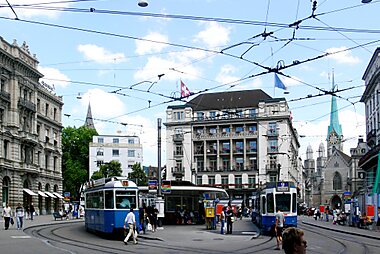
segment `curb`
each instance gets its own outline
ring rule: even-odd
[[[345,230],[335,229],[328,227],[320,225],[318,225],[311,223],[303,221],[302,222],[302,223],[307,225],[316,227],[321,228],[328,230],[337,232],[342,233],[349,234],[353,235],[358,236],[369,238],[377,240],[380,240],[380,235],[379,237],[370,235],[366,235],[361,233],[353,232],[349,232]]]

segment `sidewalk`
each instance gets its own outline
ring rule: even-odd
[[[333,224],[331,219],[331,217],[329,222],[324,221],[316,220],[311,216],[299,216],[299,221],[302,221],[303,224],[309,225],[326,229],[338,232],[343,233],[360,236],[375,239],[380,240],[380,233],[379,231],[364,229],[353,227],[347,225],[341,226],[343,225]]]

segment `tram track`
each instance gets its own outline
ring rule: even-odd
[[[355,252],[355,254],[370,254],[369,246],[374,247],[379,249],[380,245],[378,245],[367,243],[363,243],[363,241],[356,240],[351,237],[348,240],[347,236],[343,237],[344,236],[338,236],[338,234],[335,234],[335,236],[330,236],[327,234],[323,234],[324,238],[330,239],[339,243],[344,246],[344,249],[343,249],[338,253],[343,254],[347,253],[352,253],[349,247],[342,241],[347,241],[351,243],[354,243],[360,246],[361,246],[362,251],[360,252],[361,253]],[[330,232],[332,232],[328,230],[323,228],[318,228],[319,230],[320,231],[316,230],[314,226],[306,225],[307,224],[302,224],[301,228],[306,229],[307,231],[315,233],[320,235],[321,231]],[[308,252],[313,252],[310,250],[308,250]],[[322,252],[320,253],[326,253],[324,252],[326,251]]]
[[[77,247],[89,251],[89,250],[101,253],[119,254],[120,253],[149,253],[149,250],[144,250],[144,247],[149,247],[153,249],[152,253],[160,253],[160,250],[167,253],[169,252],[178,253],[220,253],[220,251],[211,251],[208,249],[197,248],[191,247],[183,247],[175,245],[170,244],[166,242],[164,244],[160,244],[148,243],[152,240],[143,240],[139,241],[138,248],[134,250],[130,249],[126,246],[120,241],[110,240],[118,243],[123,247],[116,247],[109,244],[106,245],[102,244],[75,239],[72,237],[66,237],[59,233],[59,231],[71,225],[67,225],[57,226],[50,230],[51,225],[40,226],[36,226],[32,228],[25,230],[25,233],[37,238],[41,240],[52,247],[60,249],[68,253],[78,253],[69,249],[71,248],[65,248],[57,247],[58,244],[67,245],[71,247]],[[245,248],[244,250],[249,248]]]

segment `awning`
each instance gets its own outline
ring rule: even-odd
[[[52,193],[57,197],[61,199],[64,199],[64,197],[58,193],[54,192]]]
[[[56,196],[55,196],[51,193],[47,191],[45,191],[45,194],[52,198],[56,198]]]
[[[35,196],[39,195],[35,193],[29,189],[24,188],[23,191],[30,195]]]
[[[38,191],[38,194],[43,197],[48,197],[44,192],[40,191]]]

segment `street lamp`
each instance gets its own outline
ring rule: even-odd
[[[363,0],[360,2],[365,3],[369,3],[373,0]]]
[[[143,7],[147,7],[148,6],[148,2],[143,0],[139,0],[138,5],[138,6]]]

